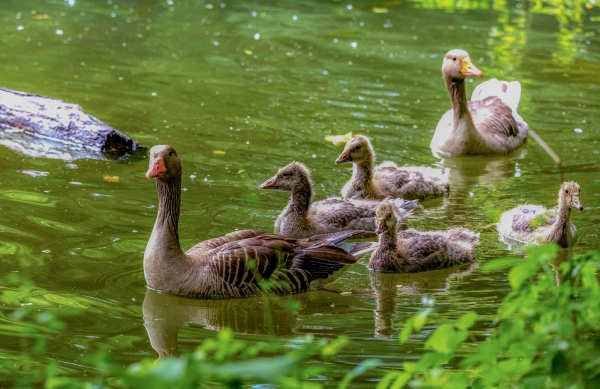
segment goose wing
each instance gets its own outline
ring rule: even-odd
[[[247,284],[256,284],[263,279],[268,279],[279,269],[292,267],[295,254],[295,240],[282,237],[278,235],[265,233],[261,231],[246,230],[231,233],[223,237],[212,239],[195,246],[186,253],[192,257],[202,258],[206,263],[222,281],[229,285],[242,288]]]
[[[314,223],[322,225],[327,228],[341,230],[345,229],[350,230],[363,230],[374,231],[375,225],[375,208],[379,202],[366,200],[343,200],[336,198],[325,199],[312,204],[309,210],[309,217]]]
[[[517,207],[512,218],[512,229],[517,232],[531,232],[538,228],[554,224],[557,216],[555,210],[549,210],[542,206],[530,205],[522,205]]]
[[[335,278],[350,265],[356,263],[356,258],[351,254],[361,250],[374,248],[377,243],[371,242],[359,242],[351,243],[345,242],[346,239],[353,238],[360,238],[373,237],[375,234],[365,231],[342,231],[333,233],[320,235],[298,240],[296,248],[296,256],[294,260],[293,268],[307,272],[310,282],[317,280],[322,284],[326,283]]]
[[[210,239],[199,243],[194,246],[185,253],[189,255],[194,255],[200,252],[204,252],[215,248],[220,247],[230,242],[242,240],[248,238],[254,237],[265,234],[265,231],[255,230],[242,230],[226,234],[225,236]]]
[[[493,136],[515,137],[519,136],[519,128],[510,107],[503,102],[498,96],[491,96],[482,100],[468,101],[468,107],[472,117],[474,124],[478,131],[484,135]]]
[[[406,199],[418,199],[422,200],[444,195],[448,189],[448,178],[447,169],[437,169],[426,167],[409,166],[399,167],[392,162],[386,161],[374,168],[373,183],[380,188],[382,195],[386,197],[402,197]]]

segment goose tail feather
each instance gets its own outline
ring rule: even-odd
[[[489,97],[499,97],[504,103],[510,107],[514,114],[517,114],[517,110],[521,95],[521,84],[517,81],[508,82],[499,80],[494,78],[487,81],[477,86],[474,91],[471,99],[472,101],[483,100]]]

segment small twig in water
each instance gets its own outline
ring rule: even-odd
[[[554,161],[556,165],[560,166],[562,165],[562,161],[561,159],[550,147],[534,130],[530,129],[529,128],[529,133],[534,140],[539,144]]]

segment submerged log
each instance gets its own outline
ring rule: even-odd
[[[117,158],[135,151],[138,147],[136,142],[124,134],[83,111],[79,105],[67,103],[57,99],[0,88],[0,143],[27,156],[54,158],[69,160],[84,158],[101,159]]]

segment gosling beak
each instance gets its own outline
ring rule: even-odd
[[[162,176],[166,173],[167,169],[164,163],[164,159],[161,157],[157,157],[154,162],[153,166],[147,171],[146,176],[148,179]]]
[[[469,57],[468,57],[464,59],[463,58],[462,63],[461,74],[464,76],[482,77],[483,73],[474,65]]]
[[[581,204],[578,196],[573,196],[571,200],[570,207],[573,208],[578,209],[581,211],[585,210],[584,209],[584,208]]]
[[[259,189],[278,189],[277,180],[277,176],[274,176],[259,186]]]
[[[375,233],[379,235],[380,234],[386,230],[386,226],[385,219],[378,219],[380,218],[376,219],[376,226]]]
[[[352,161],[352,159],[349,151],[345,151],[336,159],[335,163],[338,164],[340,163]]]

